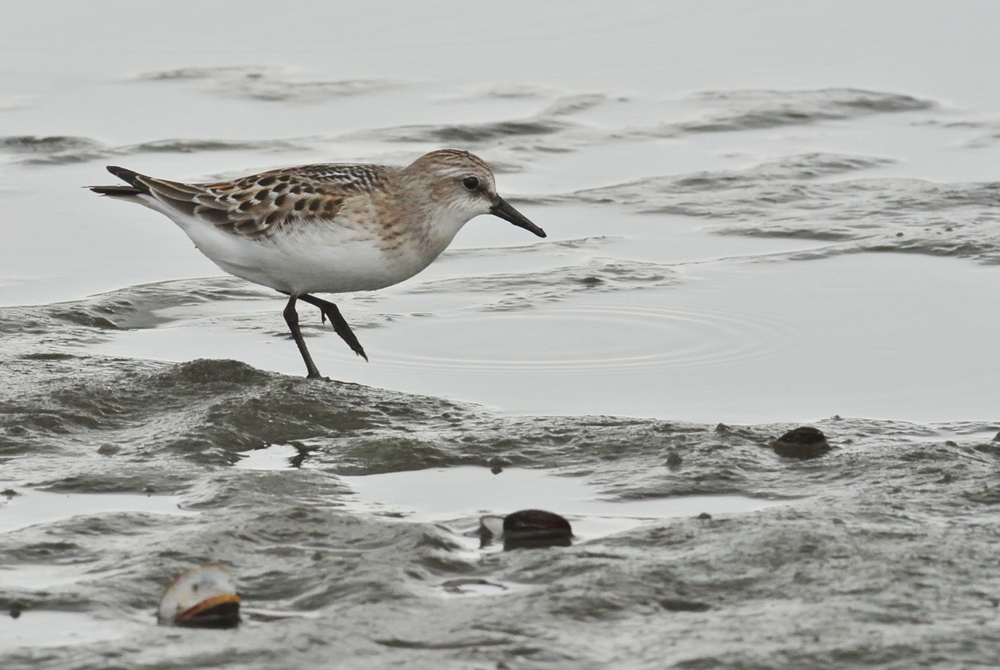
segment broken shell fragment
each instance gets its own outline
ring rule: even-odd
[[[530,509],[518,511],[502,518],[495,516],[483,516],[480,521],[481,546],[487,546],[495,539],[502,538],[505,550],[521,548],[536,548],[556,546],[570,546],[573,537],[570,523],[558,514],[542,510]]]
[[[161,599],[158,611],[158,623],[184,626],[222,628],[234,627],[240,623],[240,599],[236,592],[234,583],[228,572],[220,565],[209,565],[192,569],[179,576],[169,585]]]
[[[812,426],[801,426],[785,433],[770,444],[777,455],[786,458],[794,458],[803,460],[817,458],[830,451],[831,447],[822,431]]]

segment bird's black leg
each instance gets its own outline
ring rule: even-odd
[[[329,318],[335,331],[350,347],[356,354],[368,361],[367,356],[355,335],[335,304],[311,295],[306,295],[297,296],[304,301],[319,308],[324,318]]]
[[[311,379],[322,378],[312,359],[300,330],[298,322],[298,316],[295,307],[297,296],[290,296],[283,315],[307,368],[307,377]]]

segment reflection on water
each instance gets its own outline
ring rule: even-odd
[[[85,614],[65,612],[26,612],[0,626],[0,653],[5,652],[24,653],[27,649],[50,648],[99,643],[126,637],[141,630],[141,625],[134,624],[123,626],[121,621],[101,621]]]
[[[113,494],[104,495],[53,493],[41,491],[19,493],[9,498],[0,498],[0,534],[39,524],[49,524],[79,516],[97,515],[124,511],[142,513],[177,515],[188,515],[193,513],[179,509],[180,498],[165,496]],[[0,481],[0,487],[11,490],[6,483]]]

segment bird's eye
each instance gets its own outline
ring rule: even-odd
[[[474,191],[479,188],[480,182],[478,178],[474,176],[469,176],[464,178],[462,182],[465,188],[470,191]]]

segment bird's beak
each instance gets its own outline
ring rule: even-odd
[[[540,237],[545,238],[546,234],[542,229],[533,223],[527,218],[499,196],[496,196],[490,211],[491,214],[529,231]]]

